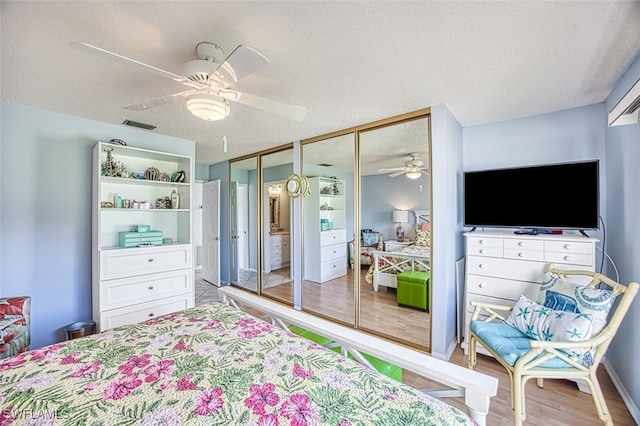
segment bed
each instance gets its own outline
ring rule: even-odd
[[[374,290],[377,292],[381,286],[393,288],[397,288],[397,275],[404,271],[423,271],[430,272],[430,215],[428,210],[416,210],[414,212],[416,219],[416,236],[413,244],[401,248],[394,251],[376,251],[373,253],[374,257],[374,262],[369,268],[365,276],[365,281],[373,286]]]
[[[397,424],[472,425],[477,423],[461,411],[439,400],[369,369],[339,354],[222,303],[214,302],[133,325],[108,330],[102,333],[49,346],[14,356],[0,362],[0,424],[23,425],[31,424],[206,425],[384,425]]]

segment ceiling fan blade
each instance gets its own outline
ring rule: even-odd
[[[405,170],[405,167],[396,167],[394,168],[384,168],[378,169],[377,173],[387,173]]]
[[[403,169],[401,170],[396,172],[388,175],[390,177],[396,177],[406,173],[407,172]]]
[[[231,86],[241,79],[267,65],[269,61],[265,56],[250,47],[239,45],[211,75],[209,79],[215,79],[223,83],[225,88]]]
[[[194,93],[199,92],[196,90],[190,90],[183,92],[177,93],[156,98],[137,103],[124,106],[123,108],[132,111],[142,111],[150,109],[159,106],[165,105],[176,101],[183,97],[187,96]]]
[[[249,106],[289,118],[298,121],[303,121],[308,112],[307,108],[300,106],[287,104],[258,96],[233,90],[221,89],[218,93],[218,95],[226,99]]]
[[[80,51],[87,52],[99,56],[137,67],[137,68],[149,71],[155,74],[195,88],[200,88],[201,86],[194,82],[182,76],[170,72],[138,61],[86,43],[76,42],[71,42],[70,46]]]

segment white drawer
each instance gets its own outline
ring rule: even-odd
[[[478,248],[487,247],[503,249],[503,238],[490,238],[483,236],[467,236],[467,248]]]
[[[192,293],[194,284],[193,273],[191,269],[186,269],[171,272],[152,274],[136,277],[105,281],[100,283],[100,310],[102,311],[155,300],[186,293]]]
[[[481,295],[477,295],[472,293],[467,293],[465,311],[470,314],[474,311],[475,307],[471,305],[472,301],[483,303],[493,304],[507,306],[511,306],[515,305],[515,302],[511,300],[498,298]],[[498,313],[506,317],[509,315],[509,311],[499,311]]]
[[[513,259],[525,260],[544,261],[544,254],[542,250],[537,251],[532,249],[514,248],[504,248],[504,258]]]
[[[321,246],[325,246],[340,243],[346,243],[346,234],[344,229],[337,230],[325,231],[320,232],[320,242]]]
[[[340,259],[336,259],[324,262],[322,262],[321,267],[321,283],[347,274],[345,260],[346,259],[342,258]]]
[[[192,264],[191,257],[191,245],[173,245],[167,246],[148,248],[141,248],[110,250],[100,252],[101,259],[100,264],[100,280],[107,280],[167,271],[190,268]]]
[[[503,247],[491,247],[476,246],[472,247],[467,247],[467,255],[485,256],[494,257],[503,257]]]
[[[467,280],[467,291],[474,294],[511,300],[515,302],[519,299],[520,295],[524,295],[532,300],[537,301],[540,288],[540,283],[532,283],[528,282],[473,275],[468,275]]]
[[[346,248],[344,244],[336,244],[332,245],[321,247],[321,262],[333,259],[344,259],[346,255]]]
[[[129,324],[134,324],[167,314],[193,307],[194,306],[193,295],[184,295],[160,300],[121,308],[103,312],[100,315],[100,320],[99,331],[103,331],[109,329]]]
[[[542,251],[544,248],[544,243],[542,240],[524,239],[505,239],[504,244],[505,252],[507,248],[508,249],[516,249],[523,250],[521,249]]]
[[[467,273],[470,274],[532,282],[541,282],[547,265],[543,262],[509,259],[504,259],[474,256],[467,256]]]
[[[593,256],[589,254],[561,253],[555,252],[545,252],[545,261],[551,263],[555,265],[566,264],[573,264],[581,266],[575,269],[584,269],[584,267],[593,267]]]
[[[563,241],[545,241],[545,252],[553,252],[568,253],[593,255],[594,245],[591,243],[585,242]]]
[[[282,247],[282,241],[271,241],[270,246],[271,250],[275,250],[283,248]]]

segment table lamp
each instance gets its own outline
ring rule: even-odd
[[[393,210],[393,222],[398,223],[396,230],[397,241],[404,241],[404,231],[402,227],[402,223],[408,223],[408,211],[400,210]]]

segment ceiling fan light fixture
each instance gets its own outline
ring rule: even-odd
[[[422,174],[422,172],[418,171],[410,171],[405,174],[408,179],[410,179],[414,180],[419,178]]]
[[[224,119],[229,115],[230,110],[229,105],[225,99],[208,93],[199,93],[189,96],[186,106],[192,114],[207,121],[212,121]]]

